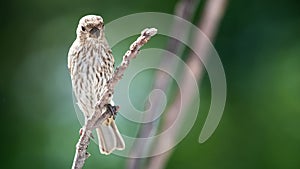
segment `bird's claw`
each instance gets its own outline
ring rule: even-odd
[[[119,106],[113,106],[110,104],[106,104],[105,107],[106,105],[108,112],[109,110],[110,115],[110,119],[112,116],[113,120],[115,120],[117,113],[119,109]]]
[[[119,109],[119,106],[113,106],[110,104],[106,104],[107,112],[108,112],[110,116],[102,123],[106,125],[107,125],[107,126],[111,124],[116,118],[117,113]]]

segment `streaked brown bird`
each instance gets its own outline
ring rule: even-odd
[[[97,108],[96,106],[102,96],[107,89],[106,85],[108,81],[112,76],[114,72],[114,58],[104,34],[104,23],[102,17],[94,15],[87,15],[80,19],[76,32],[77,37],[70,48],[68,55],[68,67],[71,77],[73,90],[78,106],[84,115],[86,120],[95,112]],[[114,149],[121,150],[125,148],[124,142],[115,123],[114,119],[111,119],[96,129],[99,142],[99,149],[102,154],[110,154]],[[112,96],[110,99],[110,104],[113,105]],[[107,110],[101,110],[102,113]]]

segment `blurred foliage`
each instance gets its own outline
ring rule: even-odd
[[[202,145],[197,142],[200,131],[206,116],[210,101],[210,89],[208,77],[206,75],[201,84],[201,109],[197,121],[189,135],[174,149],[174,153],[166,168],[244,168],[263,168],[296,169],[300,168],[300,108],[299,104],[300,98],[300,35],[300,2],[295,0],[264,1],[254,0],[252,1],[230,1],[225,15],[221,23],[215,43],[215,47],[219,53],[226,72],[228,87],[228,95],[226,108],[219,127],[211,138]],[[154,11],[172,14],[176,0],[127,1],[116,0],[104,1],[90,0],[82,1],[52,0],[45,1],[31,0],[24,1],[18,0],[1,1],[1,32],[0,84],[1,136],[1,168],[70,168],[74,154],[74,148],[78,138],[79,124],[73,107],[70,80],[66,66],[66,61],[68,49],[75,37],[75,28],[80,17],[86,14],[93,13],[100,14],[108,22],[125,15],[140,12]],[[87,161],[85,168],[124,168],[127,159],[115,155],[107,156],[100,155],[96,145],[92,143],[88,150],[93,154]],[[129,43],[116,47],[115,55],[121,55],[128,47]],[[137,92],[129,98],[145,101],[145,95]],[[154,40],[153,45],[162,48],[166,47],[162,42]],[[205,3],[201,2],[199,7],[200,11]],[[146,81],[141,76],[136,81]],[[149,78],[154,77],[148,72]]]

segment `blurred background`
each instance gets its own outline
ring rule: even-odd
[[[280,0],[276,1],[266,0],[241,1],[233,0],[228,2],[224,15],[220,22],[214,41],[214,45],[220,56],[226,73],[228,97],[223,117],[217,129],[211,138],[203,144],[199,144],[198,138],[210,105],[210,85],[206,73],[201,81],[201,106],[197,120],[191,131],[183,141],[174,148],[173,153],[166,165],[166,168],[193,168],[214,169],[227,168],[234,169],[261,168],[294,169],[300,168],[300,76],[300,2],[295,0]],[[1,168],[71,168],[80,127],[73,105],[70,79],[67,68],[67,54],[70,46],[75,38],[75,30],[80,17],[87,14],[100,14],[107,23],[122,16],[139,12],[162,12],[172,14],[178,0],[147,0],[143,1],[133,0],[124,2],[120,0],[99,1],[95,0],[76,1],[58,0],[45,1],[31,0],[23,1],[19,0],[1,1],[1,18],[0,97],[1,125]],[[88,151],[93,155],[86,161],[85,168],[126,168],[127,158],[112,155],[108,156],[100,155],[97,144],[91,143]],[[141,86],[147,86],[147,81],[153,81],[153,72],[145,72],[145,74],[137,77],[135,81],[142,84],[130,91],[133,104],[137,107],[144,107],[137,101],[146,99],[147,94]],[[117,45],[112,49],[118,65],[122,55],[136,37]],[[150,41],[146,46],[150,47],[165,48],[168,41],[167,37],[158,36]],[[196,13],[192,20],[196,25],[207,0],[198,4]],[[125,127],[127,131],[131,127]]]

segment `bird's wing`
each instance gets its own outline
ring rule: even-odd
[[[76,39],[70,48],[68,54],[68,68],[70,72],[71,72],[71,71],[73,64],[72,65],[73,60],[78,54],[78,46],[79,46],[77,41]]]

